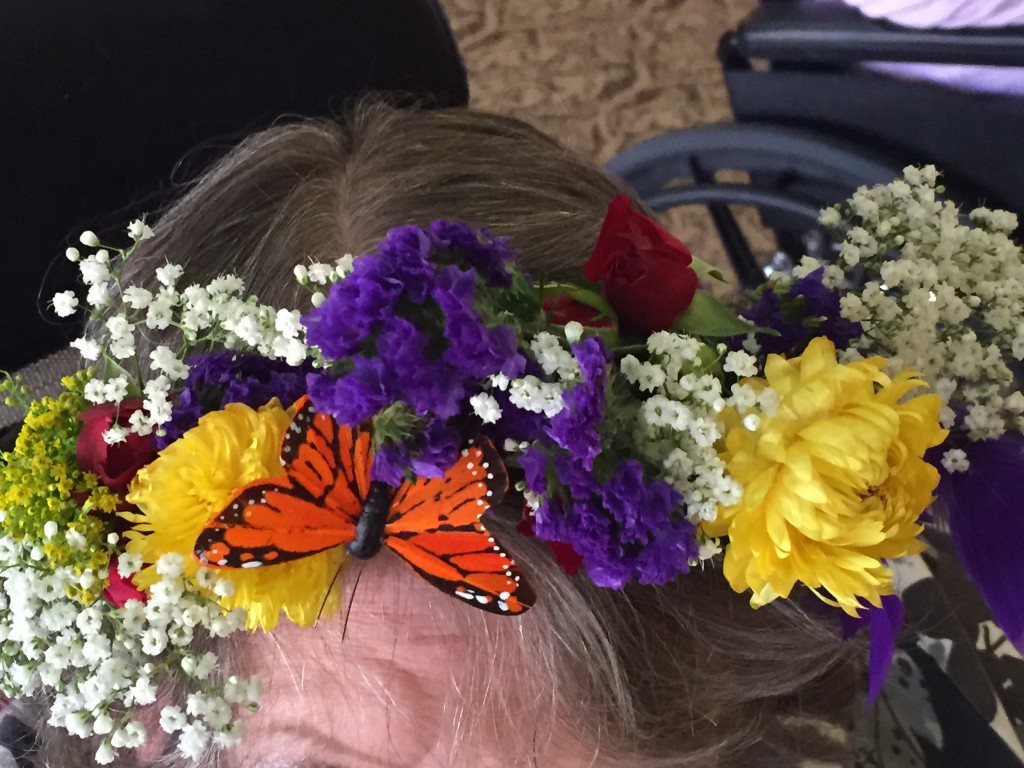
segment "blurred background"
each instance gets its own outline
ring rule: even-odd
[[[757,0],[486,0],[443,0],[469,72],[471,105],[528,120],[592,161],[602,164],[627,147],[670,130],[732,119],[716,47],[720,37],[756,8]],[[666,224],[698,255],[731,272],[706,210],[692,208],[667,215]]]

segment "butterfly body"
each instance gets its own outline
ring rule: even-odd
[[[507,615],[522,613],[532,605],[533,595],[520,576],[513,561],[484,526],[483,514],[503,496],[509,482],[500,457],[487,439],[474,440],[462,453],[451,469],[442,478],[420,478],[396,488],[369,479],[372,462],[370,433],[337,425],[329,415],[317,413],[306,397],[296,404],[296,414],[283,439],[281,453],[285,473],[281,476],[260,480],[243,487],[207,525],[196,540],[195,557],[205,566],[215,568],[249,568],[282,564],[341,546],[359,560],[375,556],[383,547],[391,550],[421,577],[444,592],[487,611]]]
[[[349,554],[356,558],[366,560],[376,555],[382,547],[385,528],[393,490],[388,484],[378,481],[372,481],[356,525],[355,538],[345,546]]]

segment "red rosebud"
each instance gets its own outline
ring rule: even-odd
[[[118,405],[111,403],[95,405],[85,410],[78,418],[84,423],[76,444],[76,459],[81,470],[97,475],[102,485],[120,494],[125,493],[129,484],[139,469],[148,464],[155,458],[155,443],[152,435],[141,436],[131,432],[125,441],[112,445],[107,444],[102,435],[113,425],[127,426],[130,416],[142,407],[140,401],[127,399]]]
[[[104,597],[113,605],[119,608],[124,606],[130,600],[137,600],[144,603],[148,600],[147,595],[135,586],[131,578],[125,578],[120,575],[117,569],[117,560],[115,556],[110,561],[108,568],[108,586],[104,591]]]
[[[656,222],[631,208],[630,198],[620,194],[610,204],[596,245],[584,268],[585,277],[592,282],[602,281],[604,295],[618,316],[621,329],[632,335],[646,336],[653,332],[667,329],[690,305],[697,289],[698,277],[692,266],[692,256],[688,248]]]
[[[612,317],[597,317],[602,313],[597,309],[586,305],[573,299],[569,295],[547,295],[542,301],[542,308],[548,320],[557,325],[565,325],[570,322],[578,322],[583,326],[595,328],[613,328],[615,324]]]

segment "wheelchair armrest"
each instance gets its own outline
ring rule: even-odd
[[[1024,27],[952,29],[919,29],[903,27],[871,19],[838,0],[829,3],[778,0],[760,5],[724,42],[735,52],[747,59],[765,59],[773,62],[842,64],[866,61],[883,61],[1013,66],[1024,66]]]

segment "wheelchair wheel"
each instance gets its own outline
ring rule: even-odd
[[[725,251],[743,288],[758,286],[771,271],[787,269],[805,253],[827,261],[831,252],[831,241],[816,222],[821,208],[843,201],[859,186],[887,183],[901,174],[901,163],[824,135],[780,125],[749,125],[721,124],[666,133],[629,149],[609,161],[608,170],[630,184],[653,210],[663,212],[682,207],[699,206],[706,208]],[[760,262],[730,206],[749,206],[757,211],[761,224],[775,236],[774,253]]]

